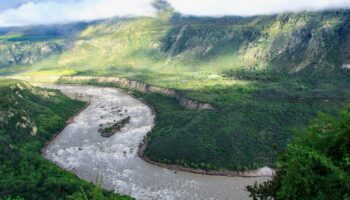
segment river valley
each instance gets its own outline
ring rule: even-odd
[[[265,177],[254,177],[250,178],[238,177],[211,176],[171,170],[152,165],[142,160],[138,155],[139,144],[154,125],[155,116],[150,108],[139,100],[117,89],[87,86],[50,85],[45,87],[61,90],[65,94],[71,97],[90,101],[89,106],[75,117],[69,125],[48,144],[43,153],[45,157],[62,167],[73,172],[87,181],[96,182],[98,176],[101,180],[103,187],[141,200],[152,199],[235,199],[240,200],[249,199],[247,194],[244,190],[245,186],[256,181],[260,182],[269,179]],[[124,126],[121,130],[108,138],[102,137],[98,130],[105,124],[112,123],[121,120],[126,117],[130,117],[130,122]]]

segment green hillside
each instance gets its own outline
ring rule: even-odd
[[[62,37],[59,33],[46,36],[51,39],[45,40],[45,35],[23,34],[19,31],[14,35],[6,35],[1,37],[3,48],[10,52],[16,45],[25,49],[21,52],[12,52],[13,59],[18,61],[18,57],[28,58],[26,52],[36,52],[36,46],[40,44],[50,42],[61,47],[59,40],[74,41],[74,45],[70,46],[69,50],[63,52],[58,49],[52,51],[57,55],[47,59],[45,53],[41,63],[36,63],[34,68],[43,70],[53,68],[63,68],[67,67],[75,69],[79,72],[89,70],[96,71],[108,69],[108,71],[120,71],[126,67],[129,71],[141,69],[156,73],[179,73],[205,71],[219,74],[226,70],[243,68],[247,69],[261,70],[266,69],[292,73],[300,71],[308,67],[316,67],[329,70],[340,67],[349,62],[349,51],[345,44],[349,39],[348,33],[350,29],[350,11],[346,10],[339,11],[294,13],[290,13],[271,16],[260,16],[244,18],[238,17],[208,18],[183,17],[175,13],[165,17],[161,15],[156,18],[145,18],[113,19],[94,23],[86,28],[75,32],[73,37]],[[9,65],[33,64],[27,58],[28,62],[8,62]],[[25,48],[28,43],[33,44],[33,49]],[[4,61],[2,66],[7,66]]]
[[[170,98],[155,94],[137,94],[155,107],[158,116],[156,128],[149,134],[146,154],[153,160],[198,168],[213,169],[249,169],[267,165],[274,166],[275,153],[284,148],[291,139],[290,129],[303,126],[320,111],[333,113],[346,103],[350,82],[350,72],[348,68],[350,61],[350,14],[349,10],[314,12],[288,13],[270,16],[208,18],[182,16],[168,8],[158,13],[158,17],[118,18],[94,22],[71,32],[70,36],[54,34],[48,39],[36,40],[29,38],[20,30],[4,32],[0,39],[0,74],[17,74],[38,76],[47,75],[83,75],[124,77],[153,85],[175,89],[189,98],[209,103],[214,106],[214,110],[204,111],[186,110]],[[31,38],[39,34],[31,32]]]
[[[77,198],[83,189],[90,199],[95,194],[99,195],[104,193],[106,199],[129,199],[129,198],[104,191],[80,179],[71,173],[64,170],[42,157],[40,152],[43,147],[54,134],[64,127],[66,120],[84,106],[83,102],[70,99],[58,91],[41,89],[20,81],[4,79],[0,79],[0,183],[1,199],[13,198],[24,199],[67,199],[72,195]]]

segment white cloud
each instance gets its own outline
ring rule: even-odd
[[[50,1],[32,2],[30,0],[20,6],[5,10],[0,13],[0,26],[19,26],[37,24],[44,24],[65,23],[75,21],[82,21],[100,19],[118,16],[150,16],[154,14],[154,9],[151,5],[152,0],[79,0],[71,1],[73,0]]]
[[[154,0],[0,0],[0,26],[19,26],[37,24],[44,24],[63,23],[75,21],[82,21],[107,18],[117,16],[151,16],[155,13],[151,4]],[[270,14],[288,11],[317,10],[336,8],[350,8],[350,0],[168,0],[176,10],[184,14],[190,15],[207,16],[240,15],[245,16],[263,14]]]
[[[169,0],[175,9],[184,14],[192,15],[207,16],[239,15],[244,16],[258,15],[265,14],[273,14],[288,11],[292,12],[308,10],[311,11],[328,9],[339,8],[350,8],[350,0],[185,0]]]

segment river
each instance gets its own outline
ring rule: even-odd
[[[71,123],[52,141],[48,145],[43,153],[45,157],[62,167],[73,172],[84,180],[95,182],[98,175],[102,181],[102,187],[142,200],[157,199],[165,199],[169,200],[176,199],[224,199],[240,200],[249,199],[244,189],[246,185],[267,180],[267,177],[256,177],[252,178],[236,177],[210,176],[170,170],[152,165],[142,160],[138,155],[138,147],[147,133],[154,127],[154,116],[151,109],[139,100],[117,89],[87,86],[74,86],[50,85],[45,87],[61,90],[65,95],[90,101],[90,105],[73,119]],[[108,138],[102,137],[98,130],[102,125],[120,120],[128,116],[132,117],[130,122],[119,132]]]

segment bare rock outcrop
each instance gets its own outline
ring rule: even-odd
[[[123,87],[132,89],[146,93],[157,93],[162,94],[169,97],[175,98],[180,104],[188,109],[197,110],[208,110],[213,109],[213,106],[207,103],[203,103],[195,100],[190,99],[181,94],[177,91],[172,89],[165,88],[154,86],[149,85],[138,81],[131,80],[125,79],[127,78],[111,77],[102,77],[82,76],[62,76],[59,80],[71,82],[82,81],[89,81],[93,80],[102,83],[115,83]]]
[[[67,82],[79,82],[96,81],[100,83],[115,83],[121,87],[133,89],[141,92],[148,93],[158,93],[170,97],[174,98],[183,106],[188,109],[195,110],[211,110],[215,108],[212,105],[194,100],[190,99],[183,95],[177,90],[165,88],[161,87],[153,86],[137,81],[129,80],[125,78],[113,77],[104,77],[82,76],[41,76],[39,80],[36,76],[11,76],[7,78],[11,78],[23,80],[30,82],[53,83],[58,81]]]

